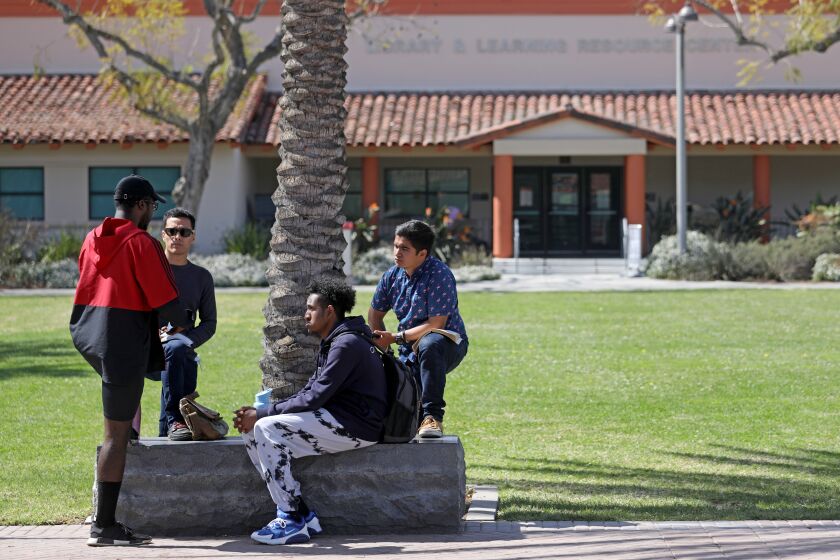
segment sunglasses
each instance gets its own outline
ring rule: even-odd
[[[164,228],[163,231],[170,237],[175,237],[178,233],[183,238],[191,237],[194,233],[192,229],[183,227],[181,228],[176,228]]]

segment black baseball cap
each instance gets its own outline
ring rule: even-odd
[[[121,179],[118,183],[115,189],[114,196],[114,200],[135,200],[152,199],[161,202],[166,202],[165,198],[156,193],[151,183],[143,177],[138,175],[130,175]]]

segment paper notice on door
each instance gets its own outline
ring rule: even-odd
[[[532,207],[534,204],[533,188],[521,187],[519,190],[519,207]]]

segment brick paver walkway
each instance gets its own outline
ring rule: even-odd
[[[133,548],[94,548],[84,545],[89,528],[78,525],[27,527],[0,527],[0,559],[173,558],[228,558],[242,559],[263,557],[269,553],[287,558],[314,556],[320,559],[343,558],[362,558],[420,560],[431,558],[461,560],[472,559],[491,560],[495,559],[526,560],[554,559],[613,560],[704,560],[727,559],[758,560],[770,559],[825,560],[840,558],[840,521],[746,521],[742,522],[600,523],[572,522],[468,522],[463,533],[457,535],[385,536],[322,536],[305,545],[271,547],[252,543],[247,537],[189,538],[157,538],[152,546]]]

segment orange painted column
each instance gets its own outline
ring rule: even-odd
[[[625,157],[625,168],[624,172],[625,180],[624,191],[625,207],[625,216],[630,224],[639,224],[643,225],[642,234],[642,246],[645,247],[644,240],[647,234],[646,229],[645,202],[646,180],[646,160],[644,155],[629,155]]]
[[[753,203],[755,208],[768,207],[771,205],[771,187],[770,164],[770,159],[768,155],[755,155],[753,158]]]
[[[770,159],[768,155],[753,155],[753,208],[759,208],[764,207],[769,208],[771,204],[771,186]],[[763,243],[769,241],[769,229],[770,211],[768,210],[764,216],[766,223],[764,227],[764,234],[762,238]]]
[[[368,208],[375,203],[379,206],[380,193],[379,180],[379,157],[362,157],[362,210],[365,216]],[[377,223],[379,218],[379,213],[377,213],[372,221],[373,223]]]
[[[493,256],[500,258],[511,258],[513,254],[513,157],[509,155],[495,155],[494,160],[493,223]]]

